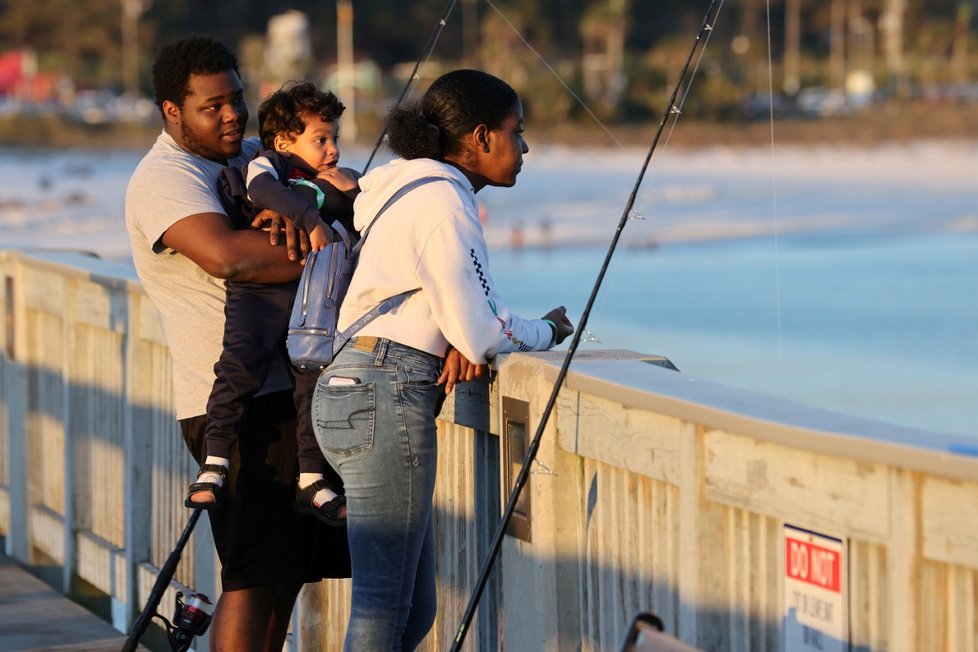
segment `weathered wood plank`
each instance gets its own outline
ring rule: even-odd
[[[126,588],[127,578],[123,551],[115,547],[111,543],[89,533],[83,533],[78,534],[77,540],[76,553],[78,557],[77,566],[78,575],[107,595],[123,601],[127,601]]]
[[[889,534],[888,504],[888,478],[885,466],[804,451],[718,431],[706,433],[706,495],[708,499],[788,521],[793,524],[821,531],[840,533],[880,543],[886,542]]]
[[[689,427],[681,420],[640,410],[622,409],[621,405],[611,400],[576,392],[563,392],[558,399],[558,444],[566,451],[672,484],[679,484],[680,453],[683,438]]]
[[[30,267],[24,267],[22,282],[19,288],[23,294],[24,305],[28,309],[51,314],[59,314],[63,312],[68,299],[68,279],[63,275],[52,271]]]
[[[126,314],[125,294],[120,294],[119,290],[107,287],[101,284],[86,282],[74,282],[70,288],[73,293],[72,320],[78,324],[85,324],[105,331],[124,333],[127,327]]]
[[[925,557],[937,561],[964,566],[971,569],[978,569],[978,483],[950,481],[938,478],[924,478],[922,485],[922,549]]]
[[[29,521],[30,540],[35,548],[60,564],[65,563],[64,536],[64,524],[60,516],[43,507],[36,507],[30,510]]]

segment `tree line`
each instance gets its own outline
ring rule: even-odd
[[[857,70],[888,98],[913,98],[921,88],[974,84],[976,68],[973,27],[978,0],[741,0],[724,4],[701,68],[696,100],[701,110],[720,118],[735,110],[751,92],[766,92],[770,73],[776,90],[790,96],[809,86],[843,88]],[[581,110],[560,87],[564,82],[607,119],[646,119],[657,114],[708,4],[707,0],[457,0],[432,58],[446,66],[471,65],[486,68],[512,81],[525,96],[538,119],[573,119]],[[61,0],[0,0],[0,52],[29,47],[37,52],[40,69],[62,71],[80,87],[150,91],[149,62],[160,43],[193,33],[209,34],[243,51],[248,43],[261,43],[270,17],[292,9],[308,16],[312,63],[307,73],[320,76],[336,59],[338,2],[303,0],[99,0],[66,3]],[[416,60],[448,3],[444,0],[345,0],[353,8],[353,46],[357,60],[370,59],[387,75],[396,65]]]

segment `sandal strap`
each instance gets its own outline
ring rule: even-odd
[[[227,467],[217,464],[202,464],[197,475],[197,481],[191,484],[188,490],[188,496],[203,491],[208,491],[216,495],[218,491],[222,490],[227,480]],[[208,481],[200,481],[199,478],[208,473],[216,474],[220,477],[220,482]]]
[[[195,482],[189,486],[184,502],[185,506],[193,509],[210,510],[216,508],[222,502],[225,486],[228,482],[227,467],[220,464],[202,464],[199,471]],[[213,496],[213,502],[196,502],[191,499],[197,494],[206,492]],[[202,476],[215,479],[211,480],[201,480]]]
[[[195,482],[188,487],[188,495],[208,491],[216,495],[217,492],[223,489],[223,485],[219,485],[212,482]]]
[[[320,478],[307,487],[306,490],[312,489],[316,491],[323,489],[331,490],[331,486],[325,478]]]
[[[347,500],[345,495],[337,495],[330,500],[320,505],[319,509],[328,508],[329,511],[337,510],[347,504]]]
[[[324,503],[317,508],[316,509],[326,515],[327,518],[334,520],[340,520],[340,510],[347,505],[346,497],[342,495],[337,495],[332,499]]]
[[[332,490],[330,485],[323,477],[315,481],[306,487],[301,489],[297,488],[297,502],[302,503],[307,503],[311,506],[316,493],[321,489]]]
[[[219,464],[202,464],[198,473],[198,477],[206,472],[219,474],[223,478],[227,478],[227,467]]]

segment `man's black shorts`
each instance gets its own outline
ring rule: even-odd
[[[222,566],[221,576],[223,591],[230,591],[289,581],[315,582],[323,578],[350,577],[350,561],[345,529],[326,526],[314,518],[297,514],[291,509],[295,499],[297,468],[295,430],[296,413],[291,392],[286,391],[257,397],[251,403],[242,421],[237,443],[232,452],[229,481],[222,504],[209,512],[216,547]],[[203,460],[206,415],[180,420],[180,426],[189,451],[199,463]],[[331,472],[330,479],[334,487],[342,486],[338,477]]]

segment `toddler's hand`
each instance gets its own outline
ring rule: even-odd
[[[338,167],[334,167],[321,170],[317,173],[317,178],[325,180],[329,182],[340,191],[347,191],[357,187],[357,183],[353,175],[347,169]]]
[[[309,235],[310,249],[314,251],[318,251],[322,249],[331,242],[330,235],[331,230],[320,220],[320,224],[315,227]]]

